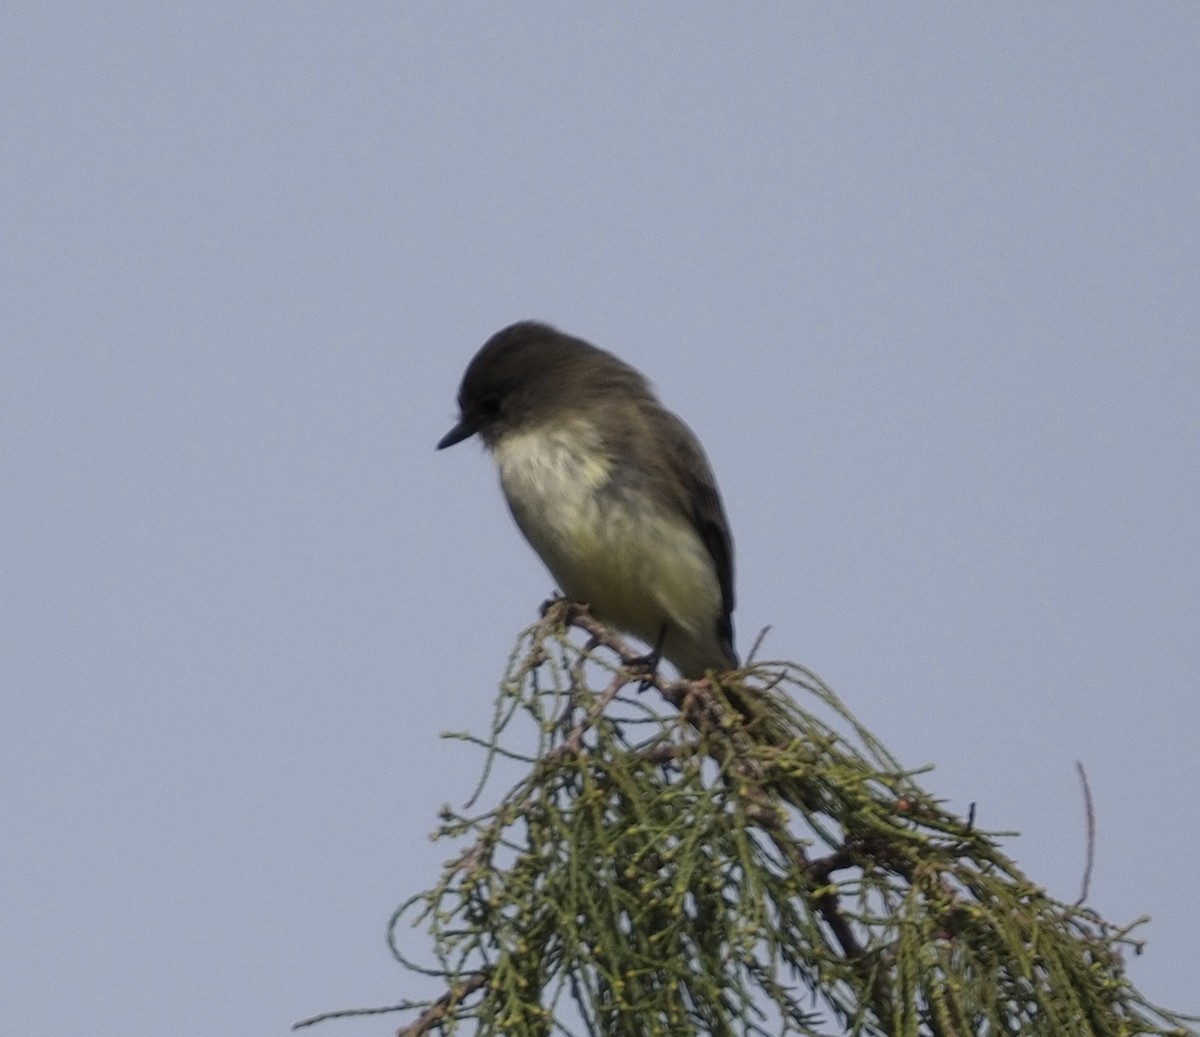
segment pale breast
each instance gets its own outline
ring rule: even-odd
[[[575,424],[549,429],[508,433],[497,442],[493,449],[506,499],[521,529],[555,574],[564,560],[558,556],[590,552],[600,546],[591,542],[603,537],[599,497],[610,476],[612,464],[600,449],[597,438],[587,425]]]
[[[601,449],[593,431],[578,425],[504,435],[493,448],[506,498],[520,528],[568,597],[589,603],[596,614],[654,644],[665,623],[693,637],[710,630],[720,607],[720,593],[712,561],[691,523],[671,509],[659,509],[635,487],[624,484],[621,492],[612,492],[615,463]]]

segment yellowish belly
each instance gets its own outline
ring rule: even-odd
[[[587,603],[598,617],[628,631],[652,645],[673,629],[676,643],[711,640],[721,605],[720,590],[711,558],[692,525],[669,505],[656,506],[652,488],[626,483],[613,492],[614,463],[594,448],[586,430],[565,429],[504,437],[495,448],[503,489],[516,521],[567,597]]]

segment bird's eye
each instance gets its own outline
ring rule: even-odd
[[[489,394],[484,396],[479,400],[478,407],[480,416],[485,420],[491,420],[499,416],[500,410],[500,399],[498,395],[494,394]]]

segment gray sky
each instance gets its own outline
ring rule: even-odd
[[[1089,766],[1100,822],[1091,904],[1115,922],[1153,914],[1134,980],[1161,1003],[1198,1011],[1200,484],[1200,216],[1200,5],[1068,4],[68,4],[8,4],[0,25],[3,281],[0,735],[0,1033],[19,1035],[279,1034],[306,1014],[428,991],[390,961],[382,933],[392,906],[431,883],[451,847],[427,842],[440,803],[466,799],[480,761],[438,731],[485,727],[508,649],[553,585],[506,515],[489,460],[472,444],[435,455],[465,362],[488,335],[514,318],[542,317],[613,350],[643,370],[704,440],[725,494],[738,550],[738,647],[771,624],[766,653],[813,667],[907,765],[937,764],[926,785],[987,827],[1021,830],[1007,850],[1057,897],[1075,899],[1084,865],[1084,821],[1073,761]],[[391,1033],[399,1018],[327,1026],[336,1034]]]

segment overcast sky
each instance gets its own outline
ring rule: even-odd
[[[553,586],[505,512],[490,460],[472,443],[438,454],[463,366],[487,336],[515,318],[541,317],[614,351],[643,370],[703,439],[723,489],[737,547],[740,650],[770,624],[766,653],[813,667],[906,765],[936,764],[925,785],[986,827],[1022,831],[1005,848],[1056,897],[1079,895],[1086,832],[1074,761],[1089,766],[1099,825],[1091,905],[1117,923],[1153,915],[1131,975],[1150,997],[1200,1011],[1200,805],[1200,346],[1200,4],[774,3],[46,3],[8,4],[0,20],[4,376],[0,381],[0,705],[0,1033],[23,1037],[280,1034],[306,1014],[429,991],[391,962],[382,935],[393,906],[433,882],[452,847],[428,843],[439,805],[468,797],[480,760],[440,730],[485,729],[509,648]],[[327,1024],[329,1034],[390,1034],[399,1018]]]

